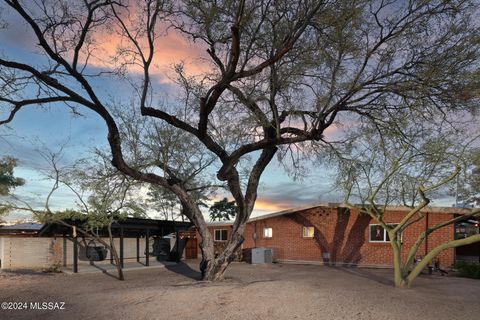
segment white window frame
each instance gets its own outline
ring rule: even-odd
[[[228,237],[228,229],[214,229],[214,241],[220,241],[222,242],[227,241]],[[221,238],[222,232],[223,231],[227,232],[226,233],[226,239],[217,239],[217,231],[219,231],[220,238]]]
[[[387,230],[383,228],[380,224],[369,224],[369,228],[368,237],[369,242],[374,243],[388,243],[391,241],[387,240]],[[385,240],[371,240],[371,236],[372,226],[380,226],[383,230],[384,233],[383,238]],[[395,226],[399,224],[397,223],[389,223],[386,225],[391,226]],[[400,234],[400,239],[401,243],[403,239],[403,235],[401,232]]]
[[[273,229],[270,227],[264,227],[263,230],[263,238],[272,238],[273,236]]]
[[[302,229],[302,234],[303,238],[312,238],[314,237],[315,231],[314,227],[308,226],[303,226]],[[311,230],[311,234],[310,232]]]

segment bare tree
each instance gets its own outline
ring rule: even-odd
[[[457,206],[474,206],[478,207],[480,204],[480,149],[477,148],[471,151],[467,159],[468,161],[465,165],[465,167],[456,179],[456,183],[451,187],[451,194],[455,197]]]
[[[201,236],[202,261],[200,267],[204,280],[220,279],[243,241],[246,223],[254,207],[259,182],[263,172],[278,150],[299,150],[312,142],[322,147],[330,145],[326,130],[343,121],[363,121],[382,122],[386,119],[395,119],[400,109],[415,109],[424,117],[441,112],[470,108],[476,100],[472,92],[478,80],[473,76],[478,68],[479,31],[471,17],[478,10],[476,1],[317,1],[174,1],[149,0],[144,2],[112,1],[73,1],[66,4],[60,1],[40,1],[24,3],[14,0],[4,0],[5,11],[22,19],[36,37],[38,51],[44,55],[35,63],[25,63],[8,57],[0,58],[0,106],[6,115],[0,124],[9,123],[19,111],[35,106],[61,103],[76,112],[81,107],[89,109],[101,117],[107,127],[112,165],[129,177],[165,188],[177,196],[187,217],[194,223]],[[132,85],[135,108],[149,121],[162,122],[184,133],[216,158],[217,179],[227,185],[238,207],[232,231],[223,252],[215,258],[213,240],[200,209],[170,161],[160,162],[157,170],[134,166],[124,152],[125,145],[119,128],[121,121],[110,108],[111,101],[103,95],[97,78],[113,74]],[[208,71],[198,76],[186,72],[182,65],[175,66],[183,100],[158,102],[158,92],[152,71],[161,48],[155,44],[170,26],[186,38],[200,43],[198,48],[206,48],[206,56],[200,56]],[[106,30],[117,33],[122,39],[113,60],[116,66],[94,67],[92,60],[108,61],[111,57],[101,56],[101,42],[95,36]],[[241,166],[249,170],[244,177],[239,172]],[[164,137],[156,137],[159,144]]]
[[[54,182],[46,198],[44,208],[35,208],[21,197],[17,196],[3,204],[0,207],[11,210],[20,210],[30,212],[36,220],[46,223],[60,224],[72,229],[72,238],[81,237],[85,239],[93,239],[107,248],[111,253],[116,266],[119,280],[124,280],[124,276],[122,271],[118,254],[113,240],[112,225],[128,217],[145,216],[145,208],[139,204],[134,194],[138,192],[141,182],[132,179],[122,174],[110,166],[101,155],[97,155],[94,161],[82,160],[73,165],[61,166],[60,162],[63,156],[64,147],[55,153],[48,150],[44,150],[38,154],[49,163],[50,168],[45,171],[45,176]],[[66,188],[73,194],[77,201],[78,208],[61,211],[55,211],[51,209],[51,205],[55,200],[55,194],[61,187]],[[99,228],[107,228],[109,241],[105,241],[97,232]]]

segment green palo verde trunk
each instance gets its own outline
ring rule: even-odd
[[[413,266],[412,270],[410,272],[408,261],[403,266],[401,262],[401,244],[392,240],[389,242],[391,243],[394,255],[394,282],[396,287],[401,288],[409,288],[422,271],[427,268],[433,259],[444,250],[478,242],[480,242],[480,234],[478,234],[462,239],[454,240],[440,244],[429,252],[418,264]]]
[[[401,252],[401,244],[400,246],[396,243],[393,241],[391,241],[392,251],[393,249],[394,263],[394,283],[396,287],[405,287],[405,276],[402,271]]]
[[[401,238],[397,238],[397,233],[392,231],[388,231],[389,238],[393,253],[394,278],[394,283],[396,287],[402,288],[406,287],[406,275],[403,268],[401,255],[402,247]]]
[[[480,242],[480,234],[478,234],[462,239],[454,240],[447,242],[441,244],[433,249],[421,260],[419,264],[415,266],[405,279],[406,283],[406,286],[410,287],[413,281],[416,279],[423,269],[425,269],[432,260],[439,254],[443,251],[447,249],[454,248],[465,245],[471,244],[476,242]]]

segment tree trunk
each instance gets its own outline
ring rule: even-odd
[[[109,224],[108,227],[109,237],[110,245],[109,245],[111,253],[112,254],[115,261],[116,266],[119,280],[123,281],[124,279],[123,271],[120,264],[120,260],[114,244],[113,237],[111,229],[111,224]]]
[[[454,240],[440,244],[429,252],[422,260],[417,266],[416,265],[407,277],[408,285],[409,287],[415,278],[416,279],[423,269],[427,267],[430,262],[439,254],[443,251],[450,248],[454,248],[465,245],[473,243],[480,242],[480,234],[476,234],[466,238]]]
[[[222,259],[217,258],[206,262],[208,263],[204,264],[205,268],[202,272],[202,280],[205,281],[215,281],[223,279],[224,274],[227,268],[231,261],[225,256],[224,255]]]
[[[406,287],[406,284],[404,275],[402,271],[403,270],[401,262],[401,246],[397,244],[395,240],[390,240],[391,245],[392,247],[394,259],[394,283],[396,287],[402,288]],[[392,237],[390,234],[390,239],[392,239]]]
[[[215,281],[223,279],[226,270],[230,263],[234,260],[236,252],[243,242],[245,237],[235,231],[226,246],[224,251],[217,257],[215,257],[213,247],[213,240],[209,245],[208,254],[202,250],[202,260],[200,265],[200,269],[202,274],[202,280],[207,281]],[[204,244],[202,240],[202,247],[207,245],[207,243]]]
[[[227,268],[231,261],[233,261],[235,252],[243,242],[243,237],[239,230],[243,231],[245,227],[245,222],[241,222],[241,226],[233,229],[237,231],[232,232],[225,249],[218,257],[215,258],[214,239],[208,228],[208,226],[204,220],[203,215],[194,201],[187,197],[181,199],[184,212],[183,212],[194,224],[202,239],[199,246],[202,254],[202,259],[200,263],[201,279],[205,281],[214,281],[222,279]]]

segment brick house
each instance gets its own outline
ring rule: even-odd
[[[349,209],[339,204],[328,203],[318,205],[282,211],[250,219],[247,225],[245,233],[245,241],[242,247],[245,259],[248,260],[248,253],[250,248],[261,247],[272,248],[274,261],[287,262],[369,266],[382,267],[391,267],[393,260],[393,253],[385,231],[369,216],[361,214],[355,209]],[[469,209],[429,207],[423,210],[425,218],[406,229],[402,235],[403,243],[402,259],[406,258],[409,249],[415,242],[419,234],[429,226],[435,225],[440,222],[452,219],[455,215],[464,213]],[[418,255],[421,256],[441,243],[455,238],[455,225],[449,225],[430,234],[419,249]],[[216,244],[216,250],[221,250],[221,245],[226,242],[231,231],[231,223],[212,223],[209,228],[214,237]],[[391,224],[400,222],[409,208],[392,206],[387,208],[385,215],[385,222]],[[452,266],[455,261],[455,249],[449,249],[442,252],[439,256],[442,266]]]

